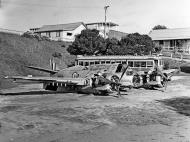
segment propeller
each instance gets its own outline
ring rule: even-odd
[[[124,69],[119,80],[119,83],[123,77],[125,73],[128,68],[128,64]],[[124,66],[123,65],[123,67],[124,67]]]

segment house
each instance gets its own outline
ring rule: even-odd
[[[126,33],[114,30],[110,30],[108,33],[108,38],[112,39],[110,38],[116,38],[117,40],[121,40],[123,36],[124,37],[128,35],[127,33]]]
[[[112,22],[105,22],[107,23],[103,22],[96,22],[94,23],[87,23],[86,26],[88,29],[94,29],[98,30],[100,35],[103,37],[104,37],[104,29],[105,31],[105,38],[108,38],[108,34],[110,30],[116,30],[116,27],[119,26],[119,25]]]
[[[42,36],[46,36],[53,40],[62,41],[73,42],[75,40],[75,36],[81,33],[82,30],[86,29],[86,25],[82,22],[79,22],[75,23],[62,24],[52,25],[45,25],[39,28],[33,28],[29,30],[32,32],[37,33],[41,35]]]
[[[153,30],[149,33],[150,38],[151,37],[154,42],[156,46],[158,46],[162,47],[162,51],[175,52],[179,52],[185,54],[190,54],[190,28],[177,28],[173,29],[169,29]]]

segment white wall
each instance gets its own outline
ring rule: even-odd
[[[63,31],[62,35],[60,36],[62,36],[62,40],[64,41],[68,41],[73,42],[75,40],[75,36],[81,33],[82,30],[87,29],[83,26],[85,25],[80,25],[79,27],[72,31]],[[72,33],[72,35],[70,36],[66,34],[68,33]]]

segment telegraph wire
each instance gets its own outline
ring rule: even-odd
[[[45,7],[60,8],[76,9],[85,8],[91,9],[92,8],[101,8],[103,7],[93,6],[64,6],[58,5],[60,6],[56,5],[43,4],[35,3],[29,3],[25,2],[19,3],[7,2],[9,1],[5,2],[0,3],[0,6],[7,4],[18,6],[22,6],[37,7],[42,7],[40,6]],[[1,0],[0,0],[0,2],[3,1]]]

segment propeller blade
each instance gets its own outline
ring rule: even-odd
[[[124,69],[120,78],[119,80],[120,82],[125,73],[128,68],[128,64],[125,69],[124,67]]]

